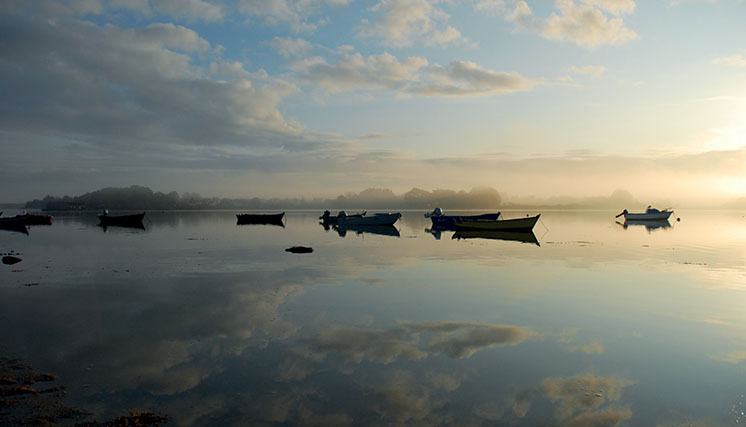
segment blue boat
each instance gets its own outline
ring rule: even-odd
[[[442,210],[439,208],[435,208],[433,212],[425,214],[425,216],[431,219],[434,229],[444,230],[455,230],[457,219],[461,221],[467,220],[468,221],[474,220],[489,221],[494,221],[498,219],[501,214],[500,212],[477,215],[464,215],[456,216],[444,215]]]

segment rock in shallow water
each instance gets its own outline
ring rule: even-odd
[[[299,246],[296,246],[285,249],[286,253],[287,252],[299,254],[306,253],[311,253],[313,252],[313,248],[309,247]]]
[[[3,256],[2,261],[3,265],[4,264],[10,265],[18,263],[22,261],[22,259],[14,256]]]

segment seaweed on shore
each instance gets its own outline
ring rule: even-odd
[[[161,414],[133,409],[126,415],[103,421],[95,420],[87,420],[92,414],[84,410],[67,405],[62,400],[67,394],[64,385],[53,385],[49,387],[39,387],[37,383],[49,383],[57,382],[58,378],[54,375],[37,373],[31,367],[20,360],[0,357],[0,425],[37,426],[52,426],[61,425],[81,427],[159,426],[168,423],[168,417]]]

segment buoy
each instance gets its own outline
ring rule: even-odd
[[[675,221],[680,222],[680,218],[677,217],[677,220]]]

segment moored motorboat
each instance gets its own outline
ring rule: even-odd
[[[27,214],[27,225],[52,225],[52,215],[32,214]]]
[[[322,216],[319,217],[319,219],[326,223],[332,224],[337,223],[338,218],[343,217],[348,217],[346,218],[355,217],[363,217],[367,214],[367,210],[362,212],[354,214],[347,214],[346,211],[339,211],[337,216],[332,216],[329,210],[325,210]]]
[[[617,217],[624,216],[625,220],[668,220],[673,211],[669,209],[659,210],[648,206],[644,213],[631,213],[625,208],[620,214],[616,215],[616,219]]]
[[[104,226],[116,226],[133,227],[144,228],[143,223],[142,223],[145,213],[143,212],[138,214],[126,215],[110,215],[106,212],[103,214],[98,216],[100,222],[99,225]]]
[[[392,225],[402,217],[401,213],[396,212],[394,213],[376,213],[371,216],[351,216],[341,215],[337,217],[337,225],[376,225],[381,226],[388,225]]]
[[[277,225],[284,226],[283,221],[284,215],[285,217],[285,212],[277,214],[246,214],[248,213],[237,214],[237,224],[243,225],[248,224],[260,224]]]
[[[433,212],[427,213],[424,216],[431,219],[434,228],[439,228],[444,231],[451,229],[455,229],[456,219],[459,218],[462,220],[478,220],[493,221],[499,219],[501,214],[500,212],[475,215],[463,215],[459,216],[449,215],[445,215],[440,208],[435,208]]]
[[[523,231],[532,231],[534,226],[540,217],[540,214],[532,217],[509,219],[498,219],[494,220],[480,219],[466,219],[456,218],[455,223],[456,230],[471,230],[475,229],[480,230],[500,230]]]
[[[7,224],[30,225],[52,225],[52,215],[47,215],[29,214],[24,211],[24,214],[13,216],[15,217],[0,218],[0,223]]]

